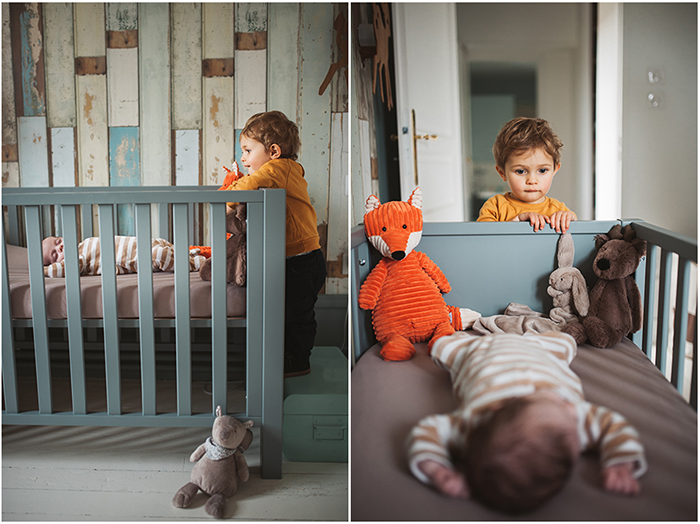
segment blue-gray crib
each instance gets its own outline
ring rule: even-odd
[[[280,189],[236,192],[236,200],[247,204],[247,246],[248,268],[244,317],[227,316],[227,285],[225,281],[225,204],[232,193],[201,187],[80,188],[23,188],[2,190],[2,204],[7,213],[7,223],[3,212],[2,242],[2,336],[3,424],[117,426],[210,427],[217,405],[227,410],[227,353],[231,344],[229,327],[245,329],[245,410],[228,414],[254,421],[261,429],[261,475],[266,478],[281,478],[282,447],[285,191]],[[109,271],[101,276],[102,318],[87,318],[82,308],[77,246],[80,240],[93,235],[93,214],[96,210],[103,257],[115,261],[113,237],[117,232],[117,206],[132,206],[140,267],[150,267],[150,238],[160,236],[175,244],[174,297],[174,318],[154,318],[153,272],[140,270],[136,276],[138,283],[138,318],[118,318],[117,301],[119,277]],[[212,255],[211,318],[195,318],[190,312],[190,279],[187,247],[191,245],[195,206],[209,209]],[[40,240],[49,234],[46,227],[53,212],[64,240],[66,265],[65,288],[66,318],[48,318]],[[125,328],[138,329],[141,410],[123,413],[120,373],[120,332]],[[157,366],[155,334],[161,327],[174,331],[176,406],[175,412],[157,412],[156,383]],[[87,408],[84,330],[92,328],[103,331],[106,411],[92,412]],[[204,413],[192,412],[192,334],[195,329],[211,332],[211,410]],[[67,330],[72,408],[68,411],[56,411],[52,396],[50,328]],[[16,246],[26,242],[31,302],[31,318],[13,317],[7,245]],[[20,410],[21,394],[16,367],[16,330],[32,330],[38,410]],[[156,235],[152,230],[151,216],[156,216],[159,227]]]

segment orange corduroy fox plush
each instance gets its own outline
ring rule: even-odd
[[[448,307],[441,295],[451,290],[449,282],[437,265],[426,254],[414,250],[422,236],[422,198],[420,188],[416,188],[407,201],[381,203],[373,194],[366,201],[364,220],[365,231],[369,241],[383,256],[362,284],[359,294],[359,304],[361,308],[372,311],[372,318],[376,338],[382,346],[381,355],[385,360],[400,361],[411,359],[415,353],[413,343],[428,341],[429,350],[437,338],[455,333],[455,329],[451,322],[450,313],[457,309],[456,320],[459,316],[457,308]]]

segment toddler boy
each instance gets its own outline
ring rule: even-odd
[[[473,336],[463,331],[437,340],[432,349],[432,358],[451,373],[454,391],[460,402],[459,408],[450,414],[425,417],[412,431],[409,441],[409,463],[411,471],[417,478],[449,496],[466,499],[472,494],[483,503],[501,510],[516,512],[532,510],[559,491],[571,473],[577,456],[586,450],[596,449],[600,456],[604,490],[629,495],[638,493],[640,488],[637,480],[647,469],[644,451],[637,432],[620,414],[585,401],[580,378],[568,367],[576,354],[577,344],[570,335],[559,332],[520,335],[504,334]]]
[[[561,202],[547,196],[554,177],[560,168],[560,151],[562,143],[545,120],[532,118],[518,117],[506,123],[497,136],[493,149],[497,172],[509,186],[510,192],[492,197],[483,204],[477,221],[529,221],[535,231],[540,231],[546,222],[559,233],[564,233],[568,230],[570,222],[576,219],[576,215]]]
[[[65,267],[63,237],[47,237],[42,242],[42,249],[45,277],[65,277]],[[114,236],[116,274],[137,273],[137,240],[135,236]],[[78,244],[79,270],[79,275],[102,275],[102,265],[100,243],[99,237],[90,237]],[[154,270],[167,271],[174,271],[174,245],[163,239],[157,238],[152,240],[151,249],[152,266]],[[190,271],[197,271],[206,259],[200,254],[199,249],[190,249],[189,254]]]
[[[314,309],[318,294],[324,284],[326,276],[325,259],[321,251],[315,211],[310,201],[303,167],[295,161],[301,144],[297,126],[278,110],[254,115],[249,119],[241,133],[240,142],[242,152],[241,163],[248,169],[249,175],[231,183],[227,190],[251,190],[261,188],[284,188],[286,192],[286,278],[285,301],[285,354],[284,377],[304,376],[310,372],[309,358],[314,344],[317,324],[315,320]]]

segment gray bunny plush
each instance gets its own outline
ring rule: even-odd
[[[558,268],[550,274],[547,292],[553,299],[553,307],[549,314],[551,319],[563,323],[578,321],[578,316],[586,316],[589,308],[589,297],[585,279],[579,270],[573,267],[574,257],[574,245],[572,236],[568,232],[560,236],[557,252]]]

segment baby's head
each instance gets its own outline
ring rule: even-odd
[[[243,146],[245,138],[262,144],[265,152],[269,155],[277,154],[274,158],[288,158],[296,161],[298,152],[301,146],[298,128],[296,124],[290,120],[281,111],[268,111],[270,112],[258,113],[250,118],[241,132],[241,145]]]
[[[491,418],[472,431],[464,449],[456,453],[455,466],[465,474],[468,485],[475,498],[492,507],[511,512],[520,512],[532,510],[548,499],[561,489],[570,475],[580,450],[575,409],[573,405],[550,393],[537,393],[531,396],[511,400],[494,412]]]
[[[525,203],[533,204],[542,202],[550,188],[553,178],[561,166],[560,157],[562,143],[545,120],[533,118],[518,117],[506,123],[499,133],[493,147],[493,152],[497,170],[502,179],[508,183],[513,197]]]
[[[54,263],[60,262],[64,259],[63,240],[61,237],[46,237],[42,242],[43,266],[47,266]]]

